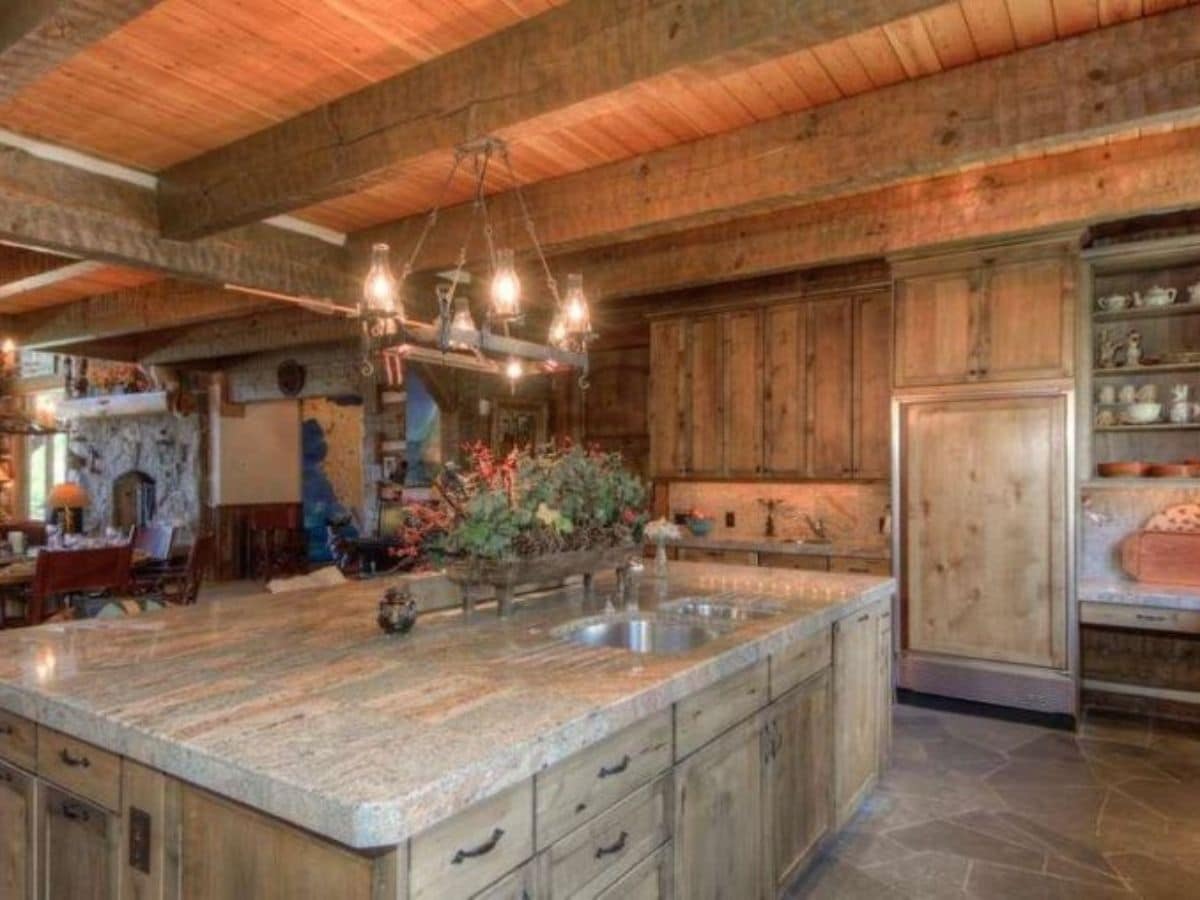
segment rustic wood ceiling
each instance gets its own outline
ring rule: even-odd
[[[111,35],[79,53],[0,106],[0,126],[150,171],[165,169],[406,70],[560,4],[561,0],[174,0],[165,0]],[[590,102],[507,129],[518,179],[528,184],[734,129],[769,118],[1182,5],[1195,0],[960,0],[810,49],[727,72],[681,71],[638,83]],[[298,215],[336,230],[353,231],[430,208],[448,170],[450,154],[440,151],[415,160],[399,178],[299,210]],[[465,173],[450,190],[451,203],[468,198],[472,179]],[[507,186],[498,170],[491,188]]]

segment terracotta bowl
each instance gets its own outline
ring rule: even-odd
[[[1148,467],[1146,463],[1138,461],[1118,461],[1098,464],[1097,468],[1099,476],[1104,478],[1125,477],[1141,477],[1145,475]]]
[[[1152,464],[1147,468],[1146,475],[1150,477],[1160,477],[1183,478],[1192,477],[1196,470],[1193,466],[1182,463],[1170,463],[1168,464]]]

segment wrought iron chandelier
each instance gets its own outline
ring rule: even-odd
[[[506,143],[497,138],[489,137],[457,148],[452,168],[397,278],[392,268],[389,244],[374,244],[358,310],[362,326],[364,376],[373,375],[377,356],[392,352],[403,356],[433,345],[441,355],[468,354],[514,382],[525,374],[527,361],[549,371],[573,368],[581,372],[580,385],[587,388],[588,347],[595,336],[580,273],[569,273],[565,295],[560,295],[558,284],[545,257],[521,187],[513,171]],[[464,164],[474,168],[474,197],[470,216],[453,271],[436,288],[438,314],[432,326],[411,322],[405,318],[405,289],[428,238],[436,226],[448,190]],[[525,297],[512,246],[499,244],[484,190],[489,168],[499,162],[503,166],[555,310],[544,343],[514,337],[511,331],[525,323]],[[467,265],[478,230],[482,235],[488,274],[488,299],[479,328],[475,323],[463,285],[470,281]]]

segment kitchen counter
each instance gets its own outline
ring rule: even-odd
[[[647,572],[638,579],[642,609],[682,595],[764,595],[784,607],[779,615],[751,620],[693,651],[678,655],[636,655],[623,650],[582,648],[556,635],[557,626],[604,610],[586,604],[578,587],[523,601],[512,619],[499,620],[484,613],[468,624],[457,610],[424,614],[408,637],[385,637],[373,617],[384,582],[366,582],[294,594],[240,598],[120,620],[94,620],[0,633],[0,707],[353,847],[378,847],[399,842],[672,704],[895,592],[890,578],[673,563],[667,590]],[[600,579],[596,604],[602,604],[611,583]]]
[[[667,546],[740,552],[753,552],[790,555],[839,557],[890,560],[890,549],[884,545],[870,545],[835,542],[826,543],[797,541],[774,538],[735,538],[699,537],[686,533],[679,540],[667,541]]]
[[[1079,602],[1143,606],[1185,611],[1200,611],[1200,587],[1153,584],[1118,578],[1106,579],[1080,579],[1077,591]]]

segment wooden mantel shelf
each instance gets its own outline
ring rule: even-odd
[[[67,419],[97,418],[115,416],[153,415],[169,412],[168,394],[164,391],[138,393],[109,395],[66,400],[58,404],[58,415]]]

